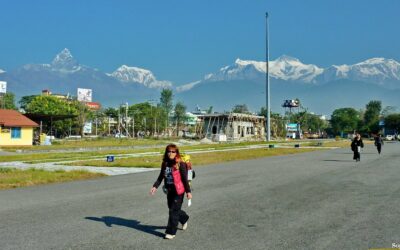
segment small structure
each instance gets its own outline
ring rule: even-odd
[[[38,124],[34,122],[17,111],[13,110],[0,109],[0,146],[27,146],[33,144],[33,128],[38,126]]]
[[[200,115],[199,118],[203,121],[201,126],[202,127],[198,129],[200,133],[200,138],[205,138],[210,139],[214,141],[235,141],[258,140],[265,140],[265,117],[248,114],[234,113],[215,113],[213,114],[208,114]]]

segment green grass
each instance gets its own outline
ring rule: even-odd
[[[300,148],[278,148],[268,149],[264,148],[262,149],[247,149],[232,151],[212,152],[191,154],[191,162],[196,166],[204,165],[223,162],[230,161],[243,160],[264,157],[299,153],[315,151],[320,149]],[[113,162],[106,162],[104,158],[104,160],[96,160],[80,161],[71,163],[68,165],[83,166],[114,167],[133,167],[156,168],[160,167],[162,156],[136,157],[117,159]]]
[[[76,152],[62,152],[30,153],[24,153],[13,155],[6,155],[0,156],[0,162],[22,161],[30,163],[51,162],[65,161],[74,160],[84,159],[96,157],[104,157],[107,155],[130,154],[134,153],[153,152],[160,152],[160,154],[164,151],[165,147],[164,146],[172,142],[165,142],[163,146],[149,145],[148,144],[149,148],[135,149],[117,149],[99,150]],[[263,142],[244,142],[242,143],[236,143],[214,144],[203,144],[193,145],[179,146],[182,152],[189,150],[198,149],[221,149],[233,147],[244,146],[249,145],[260,144]],[[42,149],[46,149],[44,146]],[[62,149],[68,149],[67,147]]]
[[[21,149],[26,150],[34,151],[45,150],[72,149],[76,148],[99,147],[115,147],[132,146],[155,145],[162,144],[166,144],[168,140],[146,139],[119,138],[84,138],[86,139],[70,140],[59,140],[53,141],[52,145],[44,146],[35,146],[13,147],[14,146],[0,147],[5,151],[16,151]]]
[[[151,145],[147,148],[137,149],[119,149],[97,150],[77,152],[78,151],[66,152],[48,152],[44,153],[40,152],[34,153],[24,153],[12,155],[6,155],[0,156],[0,162],[23,161],[23,162],[32,163],[55,162],[81,160],[95,158],[105,158],[106,155],[117,155],[150,152],[158,152],[161,154],[164,150],[166,145],[171,142],[165,142],[163,146]],[[181,153],[182,152],[193,150],[220,149],[224,149],[244,146],[266,144],[266,142],[242,142],[238,143],[231,143],[209,144],[185,145],[180,146]],[[347,146],[348,141],[344,142],[332,142],[324,142],[322,146],[339,146],[340,143]],[[311,141],[313,142],[292,142],[295,143],[300,143],[303,145],[312,145],[317,142]],[[277,142],[267,143],[270,144],[274,144]]]
[[[21,170],[10,168],[0,168],[0,189],[7,189],[27,186],[31,186],[41,184],[46,184],[50,183],[71,181],[76,180],[89,179],[98,177],[105,176],[104,174],[95,173],[91,173],[86,171],[81,170],[77,171],[65,171],[61,170],[55,171],[48,171],[37,169]]]

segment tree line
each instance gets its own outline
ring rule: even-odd
[[[98,127],[98,134],[105,135],[116,132],[110,131],[106,121],[112,119],[120,121],[124,125],[129,117],[131,132],[145,131],[150,135],[164,133],[169,127],[174,127],[176,134],[182,127],[186,119],[186,106],[181,101],[174,104],[172,89],[162,89],[158,103],[147,102],[139,103],[128,106],[110,107],[95,111],[90,110],[87,106],[76,100],[66,101],[53,96],[37,95],[23,96],[19,102],[21,108],[27,113],[53,116],[68,115],[72,117],[53,121],[49,124],[47,120],[43,125],[44,130],[53,130],[57,136],[62,137],[72,134],[78,134],[83,135],[83,127],[86,121],[93,121]],[[343,135],[357,131],[363,134],[373,134],[382,133],[383,127],[395,133],[400,132],[400,113],[396,113],[396,108],[391,106],[383,108],[381,101],[373,100],[366,104],[365,109],[359,110],[350,107],[335,109],[331,115],[330,123],[319,116],[310,112],[299,101],[300,105],[296,112],[287,112],[283,114],[271,112],[271,131],[273,137],[286,137],[286,123],[295,123],[300,124],[303,131],[311,133],[319,133],[324,132],[331,135]],[[3,104],[6,109],[17,109],[14,99],[16,95],[7,92],[3,97]],[[252,114],[246,104],[236,104],[230,112]],[[255,114],[266,117],[267,109],[263,107]],[[213,113],[213,107],[209,107],[207,113]]]

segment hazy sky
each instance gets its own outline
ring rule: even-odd
[[[312,63],[324,68],[332,64],[353,64],[372,57],[385,57],[400,61],[400,0],[329,0],[307,0],[301,1],[276,0],[272,1],[250,0],[100,0],[75,1],[71,0],[0,0],[0,69],[10,70],[28,63],[49,63],[57,53],[67,47],[76,59],[82,64],[94,67],[106,72],[111,72],[123,64],[150,69],[158,79],[171,81],[178,85],[201,79],[205,74],[217,71],[220,67],[232,64],[236,58],[248,60],[265,60],[265,12],[269,11],[270,41],[270,58],[274,59],[283,53],[298,58],[305,63]]]

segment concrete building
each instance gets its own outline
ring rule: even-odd
[[[197,133],[200,133],[200,138],[206,138],[215,141],[239,141],[260,140],[265,140],[265,117],[247,114],[235,113],[228,113],[218,114],[210,114],[200,115],[199,117],[202,121],[201,127],[199,128]]]

